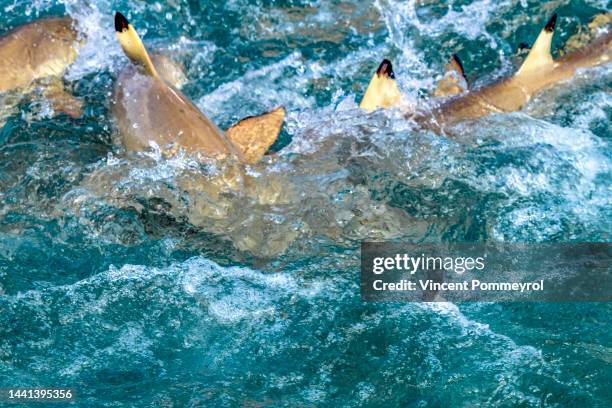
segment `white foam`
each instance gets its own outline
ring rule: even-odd
[[[118,298],[130,298],[136,295],[133,291],[148,286],[148,282],[157,282],[161,279],[173,288],[172,292],[166,292],[165,296],[176,300],[183,296],[198,299],[198,302],[207,304],[208,315],[221,324],[234,324],[244,319],[253,320],[279,316],[277,307],[279,300],[297,296],[303,298],[316,298],[322,296],[329,287],[324,281],[311,285],[305,285],[302,281],[288,273],[267,274],[245,267],[223,267],[214,262],[202,257],[196,257],[181,263],[176,263],[166,268],[154,268],[141,265],[125,265],[119,268],[112,266],[106,271],[69,285],[57,286],[43,291],[35,290],[19,293],[13,300],[28,300],[28,303],[41,303],[45,291],[64,293],[72,298],[75,305],[83,303],[80,308],[82,314],[92,313],[101,314],[110,304],[114,304]],[[127,348],[134,349],[140,347],[147,349],[147,343],[141,330],[136,327],[128,326],[121,336],[121,343]],[[87,292],[104,289],[104,294],[92,301],[84,303],[88,297]],[[66,324],[80,317],[71,313],[59,318]]]
[[[65,77],[69,80],[78,80],[88,75],[109,70],[113,71],[126,63],[124,55],[116,39],[112,14],[113,6],[108,2],[99,0],[95,2],[85,2],[78,0],[63,0],[67,13],[76,21],[79,32],[85,37],[86,41],[79,50],[77,59],[70,67]]]

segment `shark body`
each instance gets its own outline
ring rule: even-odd
[[[0,37],[0,92],[6,92],[26,88],[35,80],[47,77],[61,76],[69,65],[77,58],[77,33],[73,26],[73,21],[69,17],[40,20],[20,26]]]
[[[446,101],[432,111],[430,119],[443,126],[449,126],[466,119],[475,119],[493,113],[518,111],[535,96],[543,90],[563,81],[571,79],[579,69],[591,68],[609,62],[612,51],[612,32],[601,37],[587,47],[573,52],[549,64],[544,64],[526,72],[521,72],[487,86],[466,93]],[[426,118],[420,117],[421,121]]]
[[[557,17],[553,15],[539,35],[519,70],[513,75],[477,89],[469,90],[457,85],[459,81],[453,80],[450,87],[448,82],[441,81],[435,93],[438,96],[449,96],[439,90],[454,89],[448,98],[430,110],[405,112],[405,118],[413,120],[422,127],[443,131],[466,119],[476,119],[494,113],[518,111],[530,100],[540,92],[558,83],[572,78],[578,70],[590,68],[609,63],[612,56],[612,32],[605,33],[590,43],[555,60],[551,53],[551,44]],[[395,82],[389,60],[384,60],[372,79],[360,106],[368,112],[378,108],[401,107],[401,94]],[[464,79],[463,69],[458,59],[449,66],[454,77]],[[382,70],[383,65],[388,68]]]
[[[230,156],[238,156],[239,154],[226,138],[221,130],[199,111],[185,95],[162,79],[141,73],[136,66],[131,65],[123,69],[115,83],[113,111],[124,146],[133,152],[148,149],[153,142],[162,148],[172,143],[192,154],[200,154],[213,159],[220,159]]]
[[[218,160],[229,158],[237,159],[239,162],[252,164],[261,159],[268,149],[276,140],[284,119],[285,112],[283,108],[278,108],[266,114],[244,119],[231,128],[224,132],[200,111],[186,96],[170,83],[158,70],[159,65],[150,57],[135,30],[123,15],[117,13],[115,17],[115,26],[118,40],[128,58],[133,62],[121,72],[115,85],[112,108],[123,144],[128,150],[139,151],[150,148],[152,144],[157,144],[166,154],[171,154],[178,150],[206,159]]]
[[[78,33],[75,29],[73,20],[67,17],[38,20],[18,27],[0,37],[0,94],[12,94],[17,95],[30,94],[35,87],[40,87],[43,91],[43,95],[49,99],[55,111],[63,112],[73,117],[81,116],[81,102],[65,91],[61,78],[67,69],[75,60],[81,43]],[[19,98],[9,98],[13,105],[17,103]]]

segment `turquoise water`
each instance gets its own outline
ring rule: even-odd
[[[0,0],[0,32],[39,17],[70,13],[90,39],[65,79],[87,105],[83,118],[51,117],[44,102],[23,100],[18,111],[4,112],[6,123],[0,130],[0,386],[70,386],[76,390],[77,406],[176,407],[224,406],[419,407],[611,407],[612,307],[608,303],[538,304],[365,304],[359,298],[359,244],[362,240],[445,241],[610,242],[612,72],[609,67],[592,70],[535,98],[522,112],[494,116],[464,125],[458,140],[412,129],[394,112],[363,115],[355,106],[382,57],[392,58],[400,86],[414,102],[432,90],[450,53],[459,52],[471,83],[485,83],[516,68],[518,43],[531,42],[554,9],[560,14],[556,48],[594,15],[610,9],[609,1],[530,2],[518,1],[395,2],[390,0],[338,2],[311,1],[144,2]],[[185,157],[167,161],[155,154],[129,155],[114,145],[108,99],[114,77],[126,61],[114,39],[112,13],[122,10],[143,35],[146,44],[184,63],[190,80],[183,91],[221,127],[282,104],[289,110],[285,128],[275,148],[280,153],[250,171],[282,186],[282,200],[271,203],[238,193],[212,197],[189,184],[201,180],[203,169]]]

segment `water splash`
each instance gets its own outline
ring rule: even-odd
[[[341,4],[270,4],[173,2],[155,4],[97,1],[86,4],[70,0],[61,3],[5,1],[8,27],[38,15],[61,14],[64,6],[91,40],[68,76],[88,104],[85,118],[68,124],[65,118],[24,118],[9,111],[0,138],[0,382],[7,384],[68,384],[82,388],[83,405],[109,405],[121,400],[132,406],[171,405],[431,405],[560,405],[609,406],[606,340],[609,305],[378,305],[362,303],[358,295],[358,247],[360,240],[455,241],[608,241],[610,220],[609,71],[596,70],[540,95],[522,113],[494,116],[463,126],[457,140],[414,129],[396,111],[363,115],[356,104],[381,57],[392,57],[401,88],[419,102],[433,87],[449,53],[459,51],[471,76],[486,79],[511,69],[514,46],[539,30],[534,20],[550,11],[547,4],[478,1],[443,4],[383,1]],[[106,103],[113,76],[126,62],[113,36],[111,10],[128,8],[147,45],[175,56],[187,66],[190,78],[185,92],[221,126],[281,103],[290,107],[284,134],[290,145],[238,177],[243,189],[233,190],[215,181],[224,167],[199,163],[184,155],[165,160],[158,150],[132,155],[113,145]],[[593,8],[606,9],[599,1],[563,5],[577,22],[587,22]],[[147,395],[135,395],[133,389],[148,389]]]

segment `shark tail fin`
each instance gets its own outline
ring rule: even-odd
[[[126,56],[134,63],[142,67],[147,75],[158,78],[159,76],[137,32],[124,16],[118,12],[115,15],[115,27],[117,38]]]
[[[443,78],[438,83],[437,87],[434,92],[434,96],[439,97],[443,97],[460,94],[468,90],[468,84],[465,75],[462,63],[457,55],[453,54],[450,59],[449,63],[445,67],[445,73]]]
[[[549,20],[538,36],[525,60],[519,69],[516,74],[517,76],[526,75],[540,69],[550,67],[553,65],[554,61],[551,52],[551,47],[553,35],[557,20],[557,14],[555,13]]]
[[[279,107],[269,112],[258,116],[247,117],[225,131],[225,135],[230,141],[242,154],[247,163],[253,164],[260,160],[276,140],[280,132],[285,116],[285,108]]]
[[[399,106],[401,99],[401,94],[397,85],[391,62],[387,59],[384,59],[373,76],[370,82],[362,100],[359,106],[368,112],[372,112],[378,108],[391,108]]]

